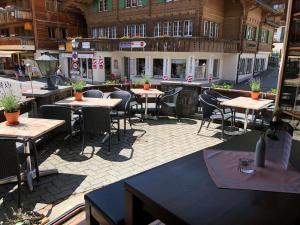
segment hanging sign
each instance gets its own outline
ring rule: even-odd
[[[72,61],[78,61],[78,53],[76,52],[72,52]]]
[[[192,75],[188,75],[186,79],[187,82],[192,82],[193,80],[193,76]]]
[[[163,75],[163,80],[169,80],[169,79],[168,75]]]
[[[104,62],[103,58],[99,58],[98,65],[99,63],[99,70],[103,70],[104,68]]]
[[[96,59],[92,59],[92,69],[97,69],[97,60]]]
[[[146,46],[146,42],[142,41],[132,41],[131,44],[131,48],[144,48]]]

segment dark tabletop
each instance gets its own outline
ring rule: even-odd
[[[209,175],[204,161],[202,151],[199,151],[143,173],[139,175],[129,179],[125,183],[125,188],[136,195],[150,206],[152,214],[167,224],[224,225],[289,225],[300,224],[300,194],[294,194],[244,190],[222,189],[216,187]],[[255,145],[259,136],[259,132],[250,132],[241,136],[235,137],[228,141],[211,147],[211,149],[254,151]],[[300,141],[294,141],[291,159],[293,166],[300,170],[300,154],[297,154],[296,150],[300,151]]]

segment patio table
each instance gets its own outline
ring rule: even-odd
[[[101,98],[95,98],[83,97],[83,100],[81,101],[76,101],[74,97],[71,97],[64,99],[57,102],[55,104],[68,106],[77,107],[87,107],[91,106],[98,107],[103,107],[112,108],[118,105],[122,100],[123,99],[119,99]]]
[[[183,157],[125,180],[125,213],[126,225],[143,225],[144,214],[149,214],[158,219],[165,224],[211,225],[254,225],[269,224],[267,225],[299,224],[300,220],[299,207],[300,209],[300,195],[296,194],[247,190],[223,189],[216,186],[209,174],[204,160],[202,151],[197,152]],[[234,151],[254,151],[256,143],[261,133],[258,131],[252,131],[209,148],[216,149]],[[300,141],[294,140],[292,150],[290,162],[299,172],[300,168]]]
[[[148,114],[148,99],[149,95],[152,95],[156,97],[159,95],[163,94],[165,93],[157,89],[153,89],[145,90],[141,88],[139,89],[131,89],[132,92],[137,95],[145,96],[145,109],[144,116],[147,120],[147,118],[153,118],[149,115]]]
[[[265,99],[253,100],[252,98],[248,97],[239,97],[225,101],[221,101],[220,105],[229,107],[234,108],[238,108],[245,109],[244,132],[248,131],[247,130],[248,122],[248,118],[249,110],[252,110],[252,117],[254,114],[254,110],[258,111],[265,108],[273,102],[273,100]]]
[[[38,119],[40,118],[26,118],[20,117],[18,125],[14,126],[6,126],[6,122],[0,123],[0,137],[9,137],[20,138],[26,140],[35,140],[47,133],[64,124],[66,122],[62,120]],[[27,165],[26,170],[26,174],[27,184],[30,191],[34,190],[32,182],[36,175],[34,169],[33,171],[30,157],[27,157],[26,161]],[[43,176],[55,173],[57,173],[57,169],[50,170],[40,171],[40,176]],[[24,146],[24,152],[30,154],[30,147],[28,141]],[[8,183],[17,179],[15,178],[11,178],[7,179],[3,179],[0,183]]]

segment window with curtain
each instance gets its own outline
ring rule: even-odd
[[[164,22],[163,25],[163,35],[166,36],[171,36],[171,23],[169,22]]]
[[[193,26],[192,20],[185,20],[184,23],[184,34],[182,35],[187,36],[192,36],[192,32]]]
[[[181,36],[182,32],[182,28],[181,23],[180,21],[174,21],[173,24],[173,36]]]
[[[108,6],[107,8],[108,4],[108,0],[99,0],[99,12],[106,11],[108,10]]]
[[[160,31],[161,27],[160,23],[156,23],[154,27],[154,37],[160,37],[161,36],[161,32]]]
[[[144,37],[146,36],[146,24],[140,24],[139,27],[139,36]]]

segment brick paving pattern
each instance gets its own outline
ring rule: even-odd
[[[135,123],[132,129],[128,128],[125,136],[121,130],[121,139],[118,145],[116,135],[112,139],[112,151],[110,155],[107,154],[107,144],[102,144],[99,138],[91,141],[85,149],[84,154],[81,154],[81,143],[79,139],[74,141],[72,150],[69,149],[69,141],[63,142],[57,139],[52,140],[39,151],[40,165],[40,169],[57,168],[61,173],[45,177],[41,177],[39,184],[35,184],[35,188],[34,192],[29,192],[25,184],[22,185],[22,202],[25,210],[32,210],[36,208],[37,204],[44,205],[53,204],[57,204],[71,196],[91,191],[114,182],[160,165],[178,158],[219,143],[221,142],[219,129],[213,129],[220,125],[212,124],[209,129],[203,128],[201,134],[197,136],[197,132],[200,124],[198,120],[186,119],[179,122],[173,118],[156,121],[148,121],[141,123]],[[17,203],[17,188],[11,184],[10,185],[0,186],[0,220],[3,219],[4,214],[11,212],[11,207],[16,207]],[[90,145],[95,145],[94,150]]]

